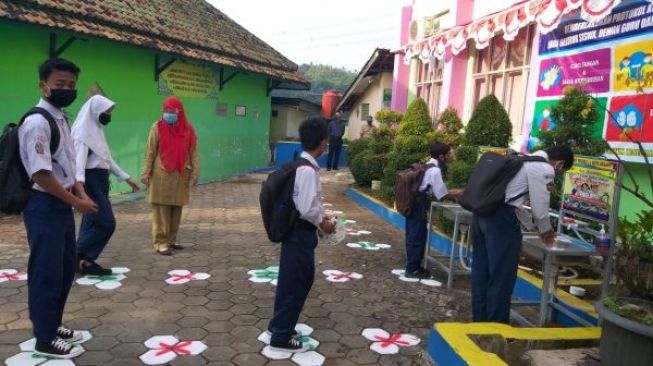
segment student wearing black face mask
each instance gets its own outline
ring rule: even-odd
[[[132,193],[140,190],[139,185],[125,172],[118,166],[112,158],[104,133],[103,129],[111,120],[111,116],[115,103],[104,96],[96,95],[90,98],[82,107],[72,127],[72,133],[76,154],[76,180],[84,184],[87,193],[93,201],[97,203],[99,209],[97,213],[85,214],[82,219],[77,244],[77,271],[83,275],[108,275],[112,273],[110,269],[104,268],[95,262],[107,244],[115,229],[116,224],[109,196],[109,173],[114,174],[120,182],[125,181],[132,187]]]
[[[96,212],[98,207],[87,195],[82,184],[75,179],[75,153],[69,127],[62,108],[69,106],[75,100],[77,79],[80,69],[70,61],[59,59],[51,59],[39,66],[41,99],[37,105],[41,112],[28,115],[18,129],[20,154],[23,166],[33,182],[32,193],[23,211],[23,215],[30,251],[28,270],[28,302],[30,318],[36,340],[35,353],[51,358],[72,358],[82,353],[84,349],[73,344],[81,338],[82,334],[62,326],[63,312],[75,272],[75,225],[72,207],[85,214]]]

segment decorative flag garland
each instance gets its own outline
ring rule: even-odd
[[[557,28],[563,16],[575,11],[579,12],[581,18],[589,22],[598,22],[611,13],[614,8],[620,4],[622,0],[529,0],[500,12],[476,20],[466,25],[457,26],[415,42],[403,46],[404,61],[407,65],[413,57],[418,57],[423,63],[429,63],[433,57],[442,60],[448,47],[454,56],[466,49],[467,42],[470,38],[476,42],[476,49],[483,49],[487,47],[497,32],[502,32],[504,41],[513,41],[521,29],[533,22],[537,24],[540,32],[545,34]]]

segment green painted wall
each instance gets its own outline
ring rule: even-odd
[[[149,130],[153,122],[158,119],[164,97],[158,94],[158,85],[154,78],[154,51],[86,36],[87,42],[76,41],[60,56],[76,63],[82,69],[78,83],[78,99],[67,111],[72,123],[77,112],[86,99],[89,87],[95,83],[99,84],[107,96],[116,102],[111,124],[106,127],[105,132],[114,158],[119,165],[135,178],[140,177],[143,152]],[[221,91],[217,100],[182,98],[189,120],[193,123],[198,136],[201,155],[201,181],[206,182],[245,173],[268,165],[268,141],[270,114],[270,97],[266,96],[266,79],[262,76],[238,74]],[[50,29],[0,20],[0,48],[3,52],[0,58],[0,68],[3,72],[0,94],[0,126],[10,121],[17,121],[24,112],[37,103],[39,96],[37,67],[48,57]],[[217,117],[215,105],[219,102],[228,104],[228,114],[224,117]],[[235,117],[235,104],[247,106],[247,117]],[[112,193],[125,192],[129,190],[126,184],[117,184],[113,181]],[[57,32],[60,45],[71,33]],[[230,75],[232,70],[226,69],[225,74]]]
[[[636,197],[622,189],[619,211],[620,217],[627,217],[632,220],[636,218],[635,214],[644,210],[648,211],[652,209],[649,207]],[[649,198],[653,197],[650,190],[652,189],[648,175],[646,171],[646,165],[641,163],[628,163],[627,166],[632,173],[637,183],[640,187],[640,192],[644,193]],[[628,187],[634,188],[632,181],[626,173],[624,172],[623,184]]]

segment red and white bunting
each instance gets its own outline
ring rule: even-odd
[[[469,37],[468,26],[463,26],[454,29],[450,32],[452,41],[450,42],[453,55],[457,55],[461,53],[466,47],[467,41]]]
[[[418,57],[424,63],[429,63],[433,52],[432,47],[430,46],[428,40],[427,42],[423,42],[419,44],[419,49],[420,49]]]
[[[408,64],[413,57],[419,57],[424,62],[428,62],[434,57],[441,60],[450,47],[452,55],[458,55],[466,48],[466,44],[469,39],[473,39],[476,43],[476,49],[485,49],[497,32],[501,32],[504,40],[509,42],[514,40],[521,29],[533,22],[537,24],[540,32],[545,34],[557,28],[562,18],[573,11],[579,11],[581,18],[589,22],[597,22],[611,13],[614,8],[620,4],[622,0],[530,0],[495,14],[476,20],[469,24],[453,28],[404,46],[405,56],[404,61]]]
[[[621,3],[621,0],[589,0],[587,1],[582,1],[581,12],[581,17],[586,20],[590,22],[597,22],[604,18],[608,14],[612,11],[612,9]]]

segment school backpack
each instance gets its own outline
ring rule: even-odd
[[[395,181],[395,204],[398,212],[405,216],[411,215],[410,214],[418,196],[418,191],[424,176],[428,169],[436,167],[434,164],[425,164],[415,163],[409,168],[399,172]]]
[[[296,171],[301,166],[309,166],[313,167],[309,161],[303,158],[299,158],[289,163],[285,164],[282,168],[271,173],[262,184],[259,200],[263,223],[267,234],[270,241],[277,243],[281,242],[284,236],[288,234],[293,228],[300,215],[296,208],[293,199],[293,195]]]
[[[19,143],[18,132],[19,128],[24,122],[27,117],[33,114],[41,114],[48,122],[51,130],[50,143],[50,151],[52,156],[57,149],[60,141],[60,131],[54,119],[50,113],[42,108],[34,107],[23,116],[18,124],[10,123],[6,125],[0,137],[0,212],[7,214],[20,214],[23,210],[31,194],[32,186],[32,182],[25,169],[22,163],[19,151]]]
[[[462,195],[458,201],[462,207],[480,216],[487,216],[497,211],[500,207],[506,203],[505,196],[507,186],[510,182],[520,170],[525,162],[547,162],[543,157],[535,156],[512,155],[506,156],[501,155],[491,152],[487,152],[482,155],[473,170]],[[525,191],[509,201],[513,201],[525,195],[529,191]]]

